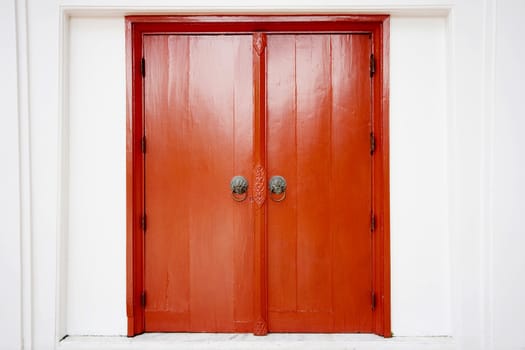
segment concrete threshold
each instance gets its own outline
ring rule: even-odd
[[[259,337],[248,334],[221,334],[199,333],[147,333],[130,338],[123,336],[68,336],[57,344],[57,350],[132,350],[144,349],[159,350],[242,350],[290,350],[294,349],[309,350],[319,349],[326,350],[449,350],[456,349],[453,337],[401,337],[385,338],[370,334],[271,334],[263,337]]]

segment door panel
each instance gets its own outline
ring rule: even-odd
[[[372,258],[370,224],[372,171],[370,154],[371,108],[371,82],[369,71],[371,41],[368,35],[269,35],[267,41],[268,145],[268,176],[281,175],[288,179],[287,198],[282,202],[268,201],[268,256],[269,330],[279,332],[366,332],[372,330],[371,290],[372,278]]]
[[[145,210],[147,217],[144,270],[146,296],[145,331],[252,332],[254,325],[254,283],[254,204],[251,196],[244,202],[233,202],[228,184],[233,175],[242,175],[250,180],[254,165],[254,79],[252,35],[146,35],[143,42],[147,67],[144,82],[144,120],[147,149],[145,159]],[[364,34],[271,34],[267,36],[266,59],[267,176],[283,175],[288,183],[285,201],[267,200],[268,329],[275,332],[372,332],[372,239],[370,231],[370,213],[372,206],[372,170],[370,150],[372,96],[370,72],[371,38]]]
[[[147,76],[144,81],[146,154],[145,159],[145,211],[147,215],[147,232],[145,236],[145,288],[146,292],[145,323],[146,331],[205,331],[216,332],[251,331],[253,327],[253,218],[248,201],[240,203],[232,201],[228,183],[234,174],[250,177],[252,167],[253,99],[252,76],[252,41],[249,35],[214,36],[198,35],[149,35],[144,37],[144,54],[147,64]]]

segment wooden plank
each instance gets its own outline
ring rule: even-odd
[[[223,37],[171,35],[155,35],[145,38],[145,47],[148,70],[145,85],[145,117],[148,146],[145,165],[146,183],[146,210],[148,214],[148,227],[145,246],[145,285],[148,297],[146,308],[146,331],[165,331],[171,317],[176,314],[185,315],[182,319],[173,320],[173,331],[235,331],[237,326],[245,329],[246,325],[237,321],[252,322],[253,312],[253,291],[249,277],[253,243],[250,239],[251,221],[249,202],[238,203],[232,200],[228,182],[237,171],[246,174],[252,169],[250,165],[252,138],[251,129],[253,104],[242,95],[251,97],[252,78],[238,72],[240,62],[250,66],[251,40],[250,36],[227,36]],[[236,135],[236,122],[240,129]],[[241,113],[241,118],[235,118],[237,113]]]
[[[334,90],[333,101],[332,150],[333,148],[332,169],[333,197],[331,203],[331,218],[334,237],[333,256],[337,263],[334,267],[335,306],[338,311],[336,328],[351,331],[372,332],[372,312],[370,298],[372,287],[372,236],[370,229],[371,195],[372,180],[371,165],[372,159],[369,150],[369,136],[371,128],[372,105],[369,63],[371,41],[367,35],[332,35],[332,72]]]
[[[297,202],[297,171],[296,110],[295,46],[295,37],[290,35],[272,35],[268,41],[268,50],[270,57],[267,64],[268,70],[267,76],[268,104],[268,141],[267,148],[269,156],[268,163],[268,177],[279,175],[284,177],[288,184],[286,195],[286,200],[277,203],[270,200],[268,204],[268,267],[269,289],[268,302],[270,311],[295,311],[297,307]]]

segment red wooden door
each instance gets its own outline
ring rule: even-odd
[[[144,111],[146,144],[145,169],[145,210],[147,217],[147,229],[145,235],[145,331],[158,331],[252,332],[253,328],[253,251],[252,216],[249,205],[233,201],[228,185],[233,175],[250,176],[252,167],[253,86],[252,79],[252,38],[248,35],[211,36],[203,35],[149,35],[144,37],[144,55],[147,65],[144,83]]]
[[[372,332],[372,254],[370,225],[372,172],[371,168],[370,137],[372,118],[371,78],[369,68],[371,48],[371,40],[368,35],[357,34],[309,35],[269,35],[267,41],[268,140],[268,176],[281,175],[287,180],[286,199],[281,202],[268,201],[268,292],[269,330],[281,332]]]
[[[145,307],[145,331],[163,331],[252,332],[256,321],[267,316],[268,330],[276,332],[372,332],[372,240],[370,230],[370,216],[372,205],[372,164],[370,152],[370,135],[372,124],[372,88],[369,68],[372,38],[364,34],[270,34],[265,37],[266,48],[253,48],[251,35],[148,35],[144,39],[144,55],[147,65],[144,87],[144,120],[146,141],[144,202],[148,228],[145,234],[144,280],[147,301]],[[256,184],[250,184],[248,200],[241,202],[233,201],[228,185],[233,175],[241,175],[252,181],[253,168],[266,162],[266,181],[274,175],[283,176],[287,182],[286,198],[279,203],[255,193]],[[255,161],[254,156],[262,148],[266,158]],[[267,254],[258,255],[261,247],[267,247]],[[266,227],[265,235],[260,236],[260,227]],[[257,103],[258,96],[266,97],[262,103]],[[266,243],[257,240],[266,236]],[[261,276],[266,282],[256,282]]]

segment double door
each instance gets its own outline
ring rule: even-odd
[[[144,326],[146,331],[223,332],[373,332],[373,265],[370,215],[372,208],[372,159],[370,148],[372,125],[372,81],[370,71],[371,35],[362,33],[276,34],[154,34],[144,36],[143,45],[146,72],[143,82],[144,133],[147,144],[144,159],[144,209],[147,216],[147,228],[144,238]]]

